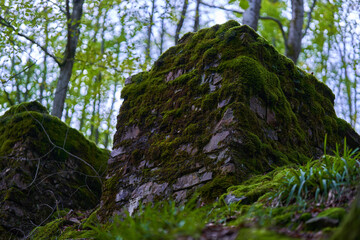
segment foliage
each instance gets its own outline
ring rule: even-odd
[[[130,75],[137,67],[138,55],[135,51],[135,46],[138,40],[137,35],[141,30],[143,24],[138,13],[140,6],[135,5],[137,1],[123,1],[107,0],[84,3],[79,42],[71,79],[68,89],[63,118],[68,124],[77,128],[93,141],[107,148],[111,146],[111,136],[115,126],[115,116],[119,102],[116,97],[125,78]],[[66,1],[55,2],[39,1],[1,0],[0,5],[1,45],[0,60],[2,68],[0,86],[0,113],[13,105],[32,100],[37,100],[51,110],[59,68],[57,61],[63,57],[63,52],[66,42],[66,19],[65,15]],[[122,11],[130,7],[133,11]]]
[[[132,216],[126,213],[115,218],[110,227],[104,229],[104,225],[94,228],[97,233],[96,239],[147,239],[175,239],[178,237],[182,237],[191,236],[197,238],[201,232],[201,229],[205,226],[206,220],[206,211],[202,208],[196,208],[194,200],[182,206],[176,206],[174,201],[156,203],[153,205],[149,204],[140,206],[140,209]]]
[[[281,202],[287,205],[291,202],[294,201],[301,205],[306,204],[311,198],[316,203],[323,203],[326,201],[334,201],[341,196],[345,188],[355,184],[360,175],[360,161],[359,163],[360,153],[358,149],[352,150],[346,146],[346,140],[345,138],[343,152],[341,155],[338,144],[333,156],[325,155],[318,161],[312,161],[303,166],[298,169],[289,169],[283,181],[279,187],[280,190],[276,197]],[[325,140],[325,152],[326,150],[326,138]]]

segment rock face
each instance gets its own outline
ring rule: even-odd
[[[30,102],[13,107],[0,117],[0,239],[24,238],[34,227],[47,223],[57,211],[66,209],[89,209],[94,207],[98,204],[101,194],[101,176],[105,173],[108,156],[108,152],[97,148],[95,144],[88,141],[78,132],[63,123],[57,118],[50,116],[45,108],[37,102]]]
[[[185,35],[177,46],[171,48],[160,57],[149,72],[142,72],[126,80],[126,85],[122,92],[123,103],[118,118],[117,131],[114,138],[114,146],[108,164],[108,174],[101,205],[104,216],[115,212],[125,206],[131,211],[138,206],[139,202],[147,202],[170,197],[179,202],[185,201],[194,191],[199,191],[202,201],[214,199],[230,185],[238,183],[255,173],[264,173],[275,167],[292,163],[304,163],[309,158],[323,155],[324,136],[328,135],[327,149],[334,148],[336,142],[340,144],[345,136],[351,147],[359,146],[359,137],[344,120],[337,118],[334,109],[334,96],[330,89],[313,76],[296,67],[292,61],[279,53],[253,30],[234,21],[230,21],[222,25],[218,25]]]

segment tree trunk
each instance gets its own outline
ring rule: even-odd
[[[178,43],[180,32],[182,28],[185,18],[187,10],[188,4],[188,0],[184,0],[184,2],[180,18],[178,23],[177,26],[175,34],[175,46]]]
[[[40,103],[43,104],[44,93],[47,76],[47,54],[44,54],[44,58],[42,76],[42,80],[40,84]],[[45,30],[44,28],[45,34],[45,42],[44,49],[47,51],[49,39],[49,22],[47,21],[45,21]],[[46,14],[46,18],[48,16],[47,14],[48,12],[47,7],[45,10]]]
[[[147,34],[146,48],[145,53],[145,58],[146,64],[149,64],[151,59],[150,49],[151,47],[151,43],[152,27],[154,23],[153,22],[155,7],[155,0],[152,0],[152,8],[149,19],[149,22]]]
[[[20,87],[20,83],[19,79],[16,79],[15,83],[16,91],[16,101],[14,101],[18,104],[21,103],[21,99],[20,92],[21,94]],[[12,54],[11,61],[11,66],[10,73],[11,75],[15,75],[15,59],[14,54]]]
[[[60,68],[60,75],[57,84],[54,101],[52,112],[51,114],[61,119],[64,107],[65,100],[69,82],[71,77],[73,65],[73,60],[68,60],[64,66],[63,64]]]
[[[286,56],[293,60],[296,65],[298,58],[301,51],[301,41],[303,36],[302,32],[304,20],[304,1],[302,0],[293,0],[291,1],[292,5],[292,18],[290,23],[287,43],[286,52],[285,51]]]
[[[84,104],[81,112],[81,116],[79,126],[79,131],[83,131],[84,124],[87,116],[87,112],[86,110],[88,107],[88,105],[90,101],[90,96],[86,95],[85,97],[84,95]],[[88,86],[87,87],[87,92],[88,92],[92,89],[92,85]]]
[[[163,13],[162,12],[161,21],[160,40],[160,47],[159,45],[160,56],[163,52],[164,48],[164,37],[166,32],[165,25],[165,19],[169,3],[170,2],[166,1],[165,9]]]
[[[194,24],[194,32],[197,32],[199,29],[200,19],[200,15],[199,11],[201,0],[197,0],[196,3],[195,17]]]
[[[82,14],[84,0],[73,0],[73,10],[70,16],[69,4],[69,0],[66,0],[66,10],[68,23],[67,26],[67,42],[63,60],[60,65],[60,73],[55,93],[53,108],[51,114],[61,119],[65,100],[69,82],[71,77],[77,45],[79,37],[80,31],[79,31]]]
[[[243,24],[247,25],[254,29],[256,32],[258,25],[258,23],[260,16],[261,0],[249,0],[249,6],[245,11],[243,15]]]
[[[107,148],[109,144],[110,132],[111,123],[111,119],[114,109],[114,107],[116,99],[117,88],[118,84],[118,80],[115,80],[114,87],[114,89],[111,104],[109,114],[107,120],[107,129],[104,142],[104,148]]]

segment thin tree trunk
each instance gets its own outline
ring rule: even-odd
[[[23,96],[24,102],[27,102],[28,101],[29,93],[31,88],[31,86],[29,90],[29,87],[30,83],[32,75],[33,75],[33,73],[31,69],[31,67],[27,70],[26,75],[25,88],[25,92]],[[32,65],[30,57],[29,58],[27,62],[27,65],[31,66]],[[30,48],[31,50],[31,47]]]
[[[95,143],[98,144],[99,142],[99,133],[100,119],[100,115],[101,99],[101,91],[100,87],[102,86],[99,86],[99,94],[97,108],[96,117],[95,134]],[[100,74],[100,81],[101,79],[101,72]]]
[[[186,14],[188,6],[188,0],[184,0],[183,6],[180,18],[178,23],[177,26],[175,34],[175,46],[178,42],[180,33],[181,29],[182,29]]]
[[[163,52],[164,48],[164,39],[166,31],[165,26],[165,16],[167,12],[168,6],[169,4],[167,0],[166,3],[164,13],[162,13],[161,19],[161,23],[160,40],[160,47],[159,45],[160,56]]]
[[[16,95],[16,101],[14,101],[18,104],[21,103],[20,87],[19,78],[17,78],[15,79]],[[15,75],[15,60],[14,53],[11,58],[11,66],[10,73],[11,75]]]
[[[285,51],[286,56],[293,60],[295,64],[297,63],[299,55],[301,51],[301,41],[303,36],[302,32],[304,20],[304,1],[302,0],[293,0],[291,1],[292,5],[292,17],[289,28],[289,32],[288,36],[286,52]]]
[[[199,30],[200,18],[200,14],[199,12],[201,0],[197,0],[196,3],[195,15],[194,26],[194,32],[197,32]]]
[[[94,129],[95,131],[95,118],[97,102],[97,93],[93,102],[93,105],[92,110],[90,129],[90,139],[94,140],[95,133]],[[97,84],[94,85],[97,86]]]
[[[84,0],[73,0],[73,10],[70,16],[69,4],[69,0],[66,0],[66,10],[68,23],[67,26],[67,41],[66,48],[63,61],[60,65],[60,73],[59,78],[57,84],[52,112],[51,114],[60,118],[62,117],[66,95],[68,89],[68,85],[72,74],[73,65],[80,32],[80,23],[82,15],[83,7]]]
[[[249,0],[249,6],[245,11],[243,15],[243,24],[247,25],[254,29],[256,32],[258,25],[258,23],[260,16],[261,0]]]
[[[149,22],[147,34],[146,48],[145,53],[145,59],[147,64],[149,64],[151,59],[151,54],[150,50],[151,46],[151,42],[152,28],[154,23],[153,21],[155,9],[155,0],[152,0],[152,7],[149,19]]]
[[[113,95],[112,96],[112,100],[110,108],[110,111],[107,120],[107,129],[104,142],[104,147],[107,148],[109,143],[110,133],[111,120],[111,116],[112,116],[116,99],[116,94],[117,90],[118,80],[115,80],[114,87]]]
[[[70,115],[70,106],[69,104],[65,104],[65,124],[66,122],[69,126],[70,125],[71,119],[69,115]]]
[[[79,131],[82,131],[84,126],[84,121],[85,123],[87,113],[86,110],[88,105],[90,101],[90,97],[86,95],[85,97],[84,95],[85,100],[84,98],[84,103],[81,114],[80,122],[79,127]],[[92,88],[92,85],[90,85],[89,87],[88,85],[87,92]]]
[[[102,75],[101,70],[98,75],[97,79],[99,83],[98,96],[97,108],[95,126],[95,143],[98,144],[99,142],[99,134],[100,118],[101,100],[101,93],[102,79]],[[101,37],[101,47],[100,52],[101,56],[104,55],[105,51],[105,21],[108,11],[106,11],[104,16],[103,19]]]
[[[40,84],[40,103],[43,103],[44,94],[45,86],[47,78],[47,54],[44,54],[43,70],[42,75],[42,81]],[[49,25],[48,21],[46,21],[45,24],[45,47],[44,45],[45,50],[47,50],[49,38],[48,24]],[[46,10],[47,12],[47,9]]]

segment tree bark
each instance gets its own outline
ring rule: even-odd
[[[151,59],[151,52],[150,54],[151,43],[152,27],[154,23],[153,22],[155,7],[155,0],[152,0],[152,7],[151,12],[149,18],[149,22],[147,34],[146,48],[145,53],[145,60],[147,64],[149,64]]]
[[[44,54],[44,58],[43,67],[44,68],[42,72],[42,80],[40,84],[40,97],[39,99],[41,104],[43,104],[43,100],[44,96],[45,87],[47,76],[47,54]],[[49,39],[49,23],[47,19],[45,22],[45,43],[44,47],[46,51],[47,51]],[[47,8],[46,7],[46,17],[48,12]]]
[[[243,24],[247,25],[254,29],[256,32],[258,25],[258,23],[260,16],[261,0],[249,0],[249,6],[245,11],[243,15]]]
[[[200,6],[201,0],[197,0],[196,3],[195,17],[194,24],[194,32],[197,32],[199,29],[200,19],[200,15],[199,10],[200,12]]]
[[[68,23],[67,26],[67,42],[63,60],[60,64],[60,73],[56,89],[54,100],[53,108],[51,114],[60,118],[62,117],[62,113],[64,108],[64,104],[68,87],[69,82],[72,74],[73,64],[80,32],[80,23],[82,15],[83,7],[84,0],[73,0],[73,8],[72,13],[70,16],[69,1],[70,0],[66,0],[66,11]]]
[[[114,85],[114,91],[113,91],[111,104],[109,114],[107,118],[107,129],[104,142],[104,148],[107,148],[109,144],[111,122],[111,118],[114,110],[115,100],[116,102],[116,96],[118,84],[118,80],[116,78]]]
[[[285,55],[294,61],[295,65],[297,63],[299,55],[301,51],[301,43],[303,35],[302,32],[304,20],[304,1],[302,0],[293,0],[291,1],[292,5],[292,18],[290,23],[286,50]]]
[[[166,32],[165,25],[165,21],[167,10],[169,6],[169,2],[167,0],[166,2],[165,9],[163,13],[162,12],[161,21],[160,40],[160,44],[159,46],[160,56],[163,52],[164,48],[164,37]]]
[[[177,26],[175,34],[175,46],[178,42],[180,33],[181,29],[182,29],[186,14],[188,6],[188,0],[184,0],[183,6],[180,18],[178,23]]]

